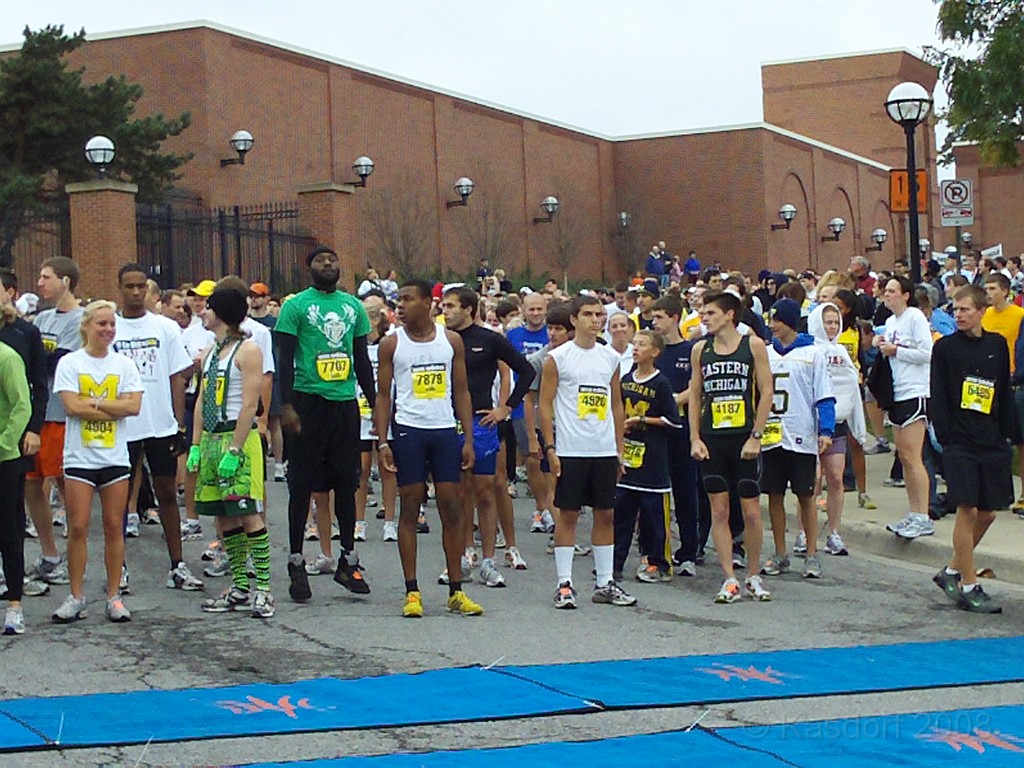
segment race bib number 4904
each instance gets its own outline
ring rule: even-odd
[[[106,420],[104,421],[83,421],[81,429],[82,445],[86,448],[111,449],[115,447],[117,425],[115,421]]]

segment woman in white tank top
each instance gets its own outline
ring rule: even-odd
[[[261,515],[264,492],[264,461],[259,433],[253,428],[263,376],[263,357],[259,348],[239,327],[247,312],[246,294],[232,287],[218,287],[210,297],[203,318],[204,325],[215,334],[215,345],[205,352],[194,416],[194,436],[187,462],[187,471],[197,473],[196,505],[198,514],[213,516],[231,567],[233,585],[219,597],[205,600],[200,607],[207,612],[249,611],[254,617],[268,618],[274,615],[273,599],[270,593],[270,551],[267,530]],[[255,584],[251,586],[245,560],[251,556],[256,573]]]

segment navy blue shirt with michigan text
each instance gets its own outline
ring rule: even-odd
[[[651,377],[644,379],[634,369],[621,380],[621,387],[625,418],[635,417],[659,419],[662,423],[658,425],[640,424],[625,432],[623,463],[625,467],[624,473],[618,485],[624,489],[665,493],[671,490],[669,467],[668,442],[669,430],[680,428],[680,421],[670,381],[664,374],[656,370]]]

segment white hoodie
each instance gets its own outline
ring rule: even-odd
[[[817,305],[808,318],[808,330],[825,356],[836,399],[836,423],[847,422],[849,433],[863,446],[867,438],[867,432],[859,382],[859,374],[845,347],[828,337],[824,329],[822,316],[824,308],[831,308],[839,312],[837,305],[829,303]]]

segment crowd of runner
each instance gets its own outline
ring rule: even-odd
[[[893,272],[876,271],[860,256],[844,270],[742,274],[670,256],[660,242],[631,281],[570,294],[555,281],[516,290],[504,273],[481,260],[475,283],[435,284],[369,271],[354,295],[339,288],[339,256],[324,246],[307,255],[309,287],[283,298],[232,275],[163,291],[137,263],[118,270],[118,296],[79,300],[79,266],[65,257],[46,259],[31,291],[19,291],[18,275],[0,272],[0,594],[7,603],[3,635],[25,632],[22,598],[46,595],[54,585],[66,593],[51,619],[66,624],[86,617],[85,577],[89,523],[96,496],[102,511],[107,619],[129,622],[130,566],[125,544],[145,524],[162,525],[168,558],[167,588],[206,591],[184,558],[182,542],[208,538],[202,576],[230,579],[230,586],[198,602],[202,611],[274,616],[266,482],[288,482],[288,596],[299,603],[312,599],[310,576],[325,574],[354,594],[372,591],[356,547],[370,535],[366,511],[377,506],[383,540],[397,542],[405,589],[403,617],[425,615],[417,565],[418,534],[430,531],[429,498],[435,501],[446,566],[436,580],[448,587],[447,611],[477,617],[485,610],[464,588],[473,579],[488,589],[507,586],[499,566],[526,571],[511,503],[524,481],[535,510],[519,531],[547,535],[554,562],[554,607],[574,610],[580,597],[574,559],[593,555],[593,603],[634,606],[627,582],[663,583],[698,576],[709,542],[724,577],[714,602],[771,601],[770,581],[803,557],[803,578],[823,578],[822,554],[848,555],[842,532],[844,491],[856,489],[858,506],[875,509],[866,485],[865,454],[894,453],[888,485],[906,488],[905,514],[893,516],[886,529],[907,540],[935,534],[934,519],[955,513],[952,559],[932,579],[960,609],[991,614],[1002,610],[978,584],[972,553],[1001,508],[1024,513],[1024,495],[1014,503],[1014,446],[1022,460],[1024,275],[1018,258],[926,261],[916,286],[900,261]],[[795,495],[797,535],[787,537],[786,491]],[[773,551],[764,548],[761,496],[766,499]],[[576,536],[579,517],[593,516],[589,543]],[[25,537],[38,538],[40,554],[26,563]],[[824,547],[819,549],[819,512],[825,511]],[[307,560],[309,540],[320,550]]]

